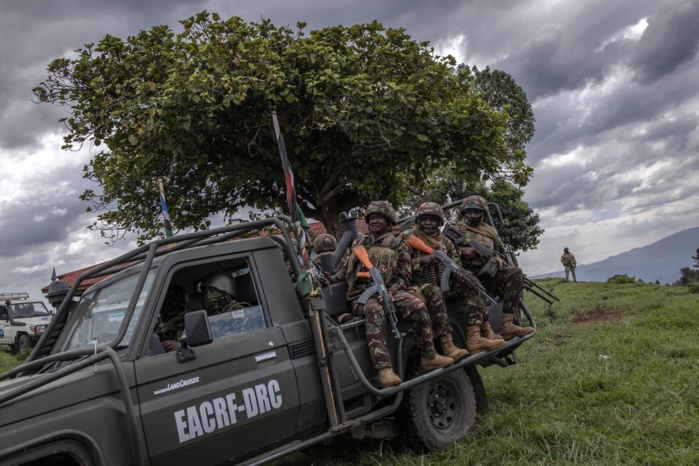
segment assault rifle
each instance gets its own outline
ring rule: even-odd
[[[360,296],[358,302],[364,305],[372,295],[378,293],[382,305],[391,325],[393,334],[397,340],[400,340],[406,335],[399,331],[397,312],[393,299],[387,290],[385,283],[378,269],[374,267],[369,258],[366,248],[362,245],[352,249],[355,255],[359,260],[368,270],[368,276],[373,280],[373,285],[366,289]],[[366,272],[359,272],[357,276],[366,278]]]
[[[467,241],[460,231],[448,223],[443,228],[443,234],[454,242],[457,246],[461,245],[473,248],[479,256],[489,259],[500,260],[504,267],[511,267],[509,261],[501,254],[476,241]],[[523,283],[524,288],[549,304],[554,304],[553,300],[560,301],[560,299],[544,288],[524,276]],[[543,292],[544,295],[535,290],[535,288]]]
[[[442,251],[431,248],[422,240],[413,234],[407,242],[412,248],[430,255],[438,261],[444,266],[444,270],[442,274],[440,286],[445,293],[450,290],[449,280],[452,273],[460,280],[483,296],[493,304],[497,304],[497,301],[490,297],[478,279],[470,272],[457,265],[447,254]]]

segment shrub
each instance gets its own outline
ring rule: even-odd
[[[635,277],[630,277],[626,274],[621,274],[623,275],[615,275],[609,278],[608,277],[607,283],[610,284],[632,284],[636,282],[636,281]]]

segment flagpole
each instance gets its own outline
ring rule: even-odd
[[[158,178],[157,182],[160,196],[160,200],[162,212],[163,221],[165,229],[165,235],[169,238],[174,236],[165,199],[164,189],[162,179]]]

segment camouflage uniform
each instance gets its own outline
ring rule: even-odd
[[[503,298],[503,314],[514,314],[519,306],[519,302],[522,296],[523,284],[523,274],[521,269],[513,266],[505,267],[499,261],[488,263],[488,259],[480,256],[469,258],[461,256],[463,267],[475,274],[486,288],[494,290]],[[462,218],[457,225],[460,231],[468,241],[476,241],[493,250],[502,250],[504,246],[495,228],[482,221],[476,226],[470,225]],[[469,196],[462,202],[461,209],[462,215],[466,209],[474,208],[482,210],[484,217],[488,210],[487,202],[480,196]],[[481,272],[487,267],[492,267],[492,278]]]
[[[371,262],[379,270],[398,311],[403,318],[412,322],[417,344],[423,358],[432,359],[437,356],[434,346],[431,321],[424,302],[407,290],[411,279],[411,271],[410,248],[404,240],[389,232],[376,239],[369,235],[355,240],[351,249],[362,245],[366,248]],[[386,317],[384,309],[375,295],[363,305],[358,302],[359,297],[372,283],[370,279],[358,277],[357,272],[368,272],[352,252],[344,268],[330,278],[334,282],[346,279],[348,284],[347,300],[351,302],[353,313],[366,319],[366,334],[368,347],[375,369],[392,368],[391,358],[386,345]],[[396,225],[396,216],[390,204],[384,201],[374,201],[368,207],[365,218],[372,213],[379,213],[388,219],[391,224]]]
[[[577,266],[575,258],[573,254],[569,252],[568,247],[564,248],[564,253],[561,257],[561,262],[565,268],[565,280],[568,281],[569,279],[569,274],[572,273],[573,281],[576,282],[576,274],[575,270]]]
[[[334,236],[327,234],[320,234],[316,239],[313,244],[313,250],[316,254],[316,255],[312,262],[314,267],[319,271],[323,271],[322,263],[320,258],[326,255],[332,255],[337,247],[337,241]]]
[[[187,311],[187,299],[186,294],[183,288],[176,284],[171,284],[168,289],[158,319],[156,330],[161,342],[171,340],[178,341],[184,329],[184,316]]]
[[[432,318],[435,324],[435,336],[445,336],[445,324],[448,325],[448,318],[444,301],[444,294],[440,286],[444,267],[440,263],[426,268],[419,263],[420,257],[427,254],[417,250],[412,250],[412,280],[411,285],[417,286],[426,300]],[[449,292],[445,296],[450,299],[458,299],[463,303],[468,325],[478,325],[488,320],[488,316],[485,301],[479,294],[460,280],[455,280],[453,274]],[[456,264],[461,265],[458,252],[453,243],[441,234],[442,240],[442,245],[439,249],[443,250]],[[417,228],[417,226],[403,234],[406,242]]]

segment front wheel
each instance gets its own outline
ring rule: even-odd
[[[32,349],[33,346],[30,338],[28,334],[24,334],[19,337],[19,338],[17,346],[19,352],[24,352]]]
[[[429,450],[440,450],[452,447],[457,442],[465,438],[468,433],[473,429],[476,421],[476,400],[474,392],[466,373],[462,370],[455,370],[412,388],[408,391],[398,414],[400,424],[407,442],[411,445],[417,444]]]

